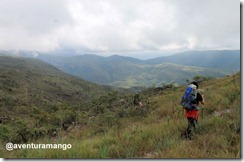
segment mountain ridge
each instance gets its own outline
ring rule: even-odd
[[[65,72],[97,84],[106,85],[110,85],[120,87],[149,86],[151,86],[155,83],[160,84],[163,82],[176,82],[181,85],[186,79],[192,79],[196,73],[189,74],[194,71],[201,71],[204,67],[206,71],[196,75],[206,75],[206,77],[219,77],[230,74],[240,70],[240,50],[206,50],[204,51],[189,51],[178,53],[172,55],[143,60],[131,57],[118,55],[118,54],[105,57],[94,54],[86,54],[68,57],[44,54],[38,54],[36,58],[48,63]],[[181,68],[191,70],[187,72],[180,68],[176,69],[176,64],[181,65]],[[172,64],[167,64],[172,66],[171,68],[163,66],[160,65],[166,63],[174,63]],[[32,53],[25,53],[28,57],[32,55]],[[125,86],[125,84],[131,85],[129,86]],[[164,71],[168,69],[168,72]],[[164,77],[158,75],[164,75]],[[136,79],[136,82],[132,81]],[[118,84],[122,82],[122,85]],[[134,84],[130,83],[134,82]]]
[[[220,77],[234,72],[240,70],[240,55],[239,50],[211,50],[209,51],[189,51],[168,56],[160,57],[154,59],[142,60],[126,56],[114,55],[106,57],[87,54],[79,56],[67,58],[53,58],[49,60],[39,57],[43,60],[70,74],[78,76],[86,80],[99,84],[109,85],[127,88],[137,86],[151,86],[155,84],[160,84],[163,82],[176,82],[181,85],[186,79],[190,79],[194,77],[194,75],[203,75],[207,77]],[[161,64],[172,63],[174,64],[168,64],[167,68]],[[181,68],[176,69],[176,64],[181,65]],[[200,73],[195,73],[194,71],[198,71]],[[187,71],[181,69],[189,69]],[[126,86],[127,83],[130,86]],[[202,68],[204,68],[204,72]]]
[[[228,69],[230,68],[236,70],[240,69],[240,50],[207,50],[205,51],[188,51],[168,56],[165,56],[146,60],[146,62],[152,64],[156,64],[160,63],[167,62],[175,63],[185,65],[190,65],[194,66],[211,68],[224,69]],[[220,63],[222,64],[217,64]]]

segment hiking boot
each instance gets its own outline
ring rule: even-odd
[[[192,135],[188,135],[187,138],[187,139],[192,140],[193,140],[192,137]]]
[[[187,133],[188,132],[185,132],[181,133],[181,138],[186,139],[192,140],[192,135]]]
[[[181,134],[181,138],[187,138],[187,133],[186,132],[182,132]]]

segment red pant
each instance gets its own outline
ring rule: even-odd
[[[185,110],[185,116],[188,118],[194,118],[192,119],[198,120],[198,110],[194,110],[190,111]]]

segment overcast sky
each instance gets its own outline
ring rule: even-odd
[[[42,52],[48,52],[63,49],[71,49],[85,53],[116,53],[130,54],[137,50],[137,53],[158,52],[166,53],[172,51],[215,49],[240,49],[240,0],[0,0],[0,50],[30,50]]]

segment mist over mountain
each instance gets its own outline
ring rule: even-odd
[[[100,56],[92,54],[86,54],[77,56],[65,57],[50,55],[38,55],[38,58],[53,65],[61,70],[73,75],[78,76],[86,80],[96,83],[116,86],[120,87],[147,86],[158,85],[167,82],[175,82],[179,84],[184,83],[186,79],[190,79],[197,75],[202,75],[208,77],[220,77],[234,72],[240,70],[240,50],[213,50],[211,51],[190,51],[152,59],[144,60],[128,57],[118,55],[114,55],[107,57]]]
[[[79,53],[74,53],[70,50],[71,53],[64,53],[46,54],[33,51],[21,51],[17,52],[5,51],[1,51],[2,54],[8,55],[12,54],[13,55],[36,58],[48,63],[65,72],[79,77],[85,80],[95,83],[105,85],[110,85],[118,87],[130,88],[139,86],[146,87],[154,85],[159,85],[163,83],[174,82],[180,84],[185,83],[185,80],[190,79],[197,75],[201,75],[207,77],[219,77],[234,73],[235,72],[240,70],[240,50],[217,50],[195,51],[188,51],[167,56],[158,57],[153,59],[142,60],[136,58],[118,55],[114,55],[106,57],[93,54],[76,55]]]
[[[155,58],[153,59],[149,59],[145,61],[146,63],[155,64],[163,63],[168,62],[173,63],[190,66],[194,66],[210,68],[219,69],[239,70],[240,70],[240,50],[209,50],[205,51],[189,51],[176,54],[168,56]]]

